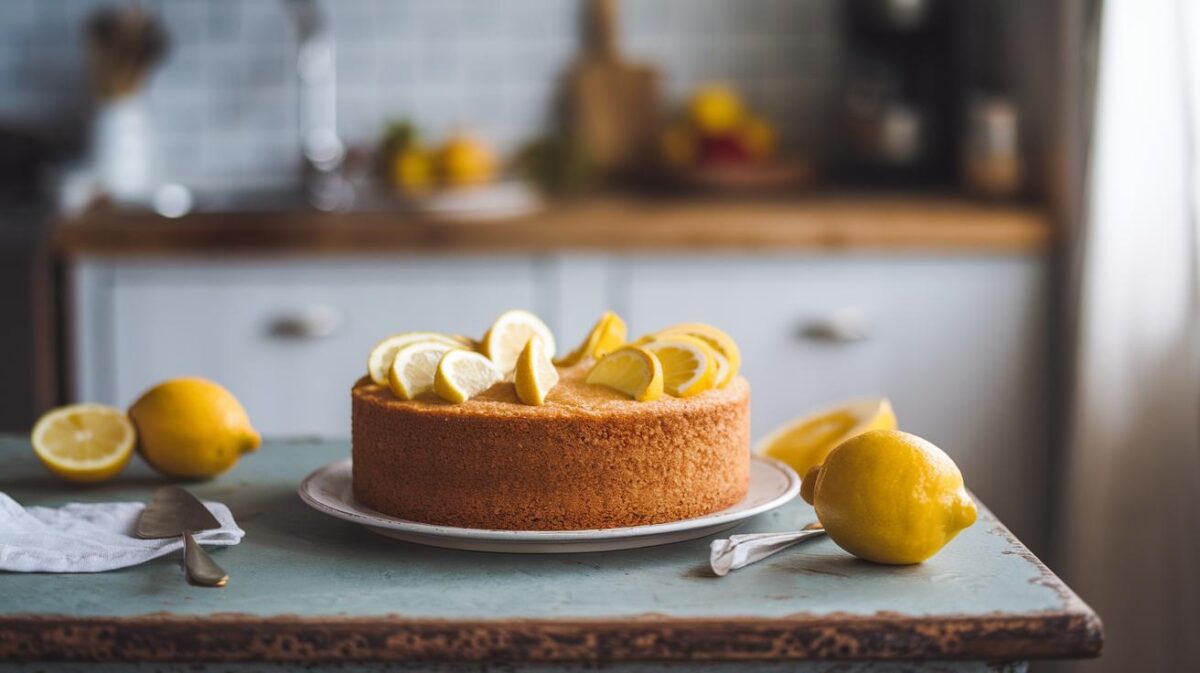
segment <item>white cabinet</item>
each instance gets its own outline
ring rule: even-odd
[[[480,335],[495,315],[510,307],[530,308],[548,320],[564,350],[574,347],[603,309],[613,308],[627,320],[634,335],[682,321],[707,321],[732,333],[744,353],[743,372],[751,382],[753,435],[759,437],[786,420],[844,400],[885,394],[893,401],[903,428],[929,438],[955,456],[973,489],[1024,538],[1041,539],[1046,473],[1046,261],[1034,256],[789,255],[739,256],[552,255],[487,258],[471,257],[269,261],[152,261],[93,260],[75,266],[75,397],[126,406],[148,385],[168,377],[197,373],[222,382],[243,400],[260,431],[275,436],[305,434],[344,437],[349,433],[349,386],[361,374],[371,344],[392,332],[419,328]]]
[[[1017,531],[1037,539],[1041,531],[1047,466],[1044,409],[1046,398],[1046,270],[1043,260],[1031,257],[921,257],[816,256],[751,258],[635,258],[621,263],[624,292],[617,305],[636,333],[678,322],[699,320],[723,327],[735,337],[743,353],[743,372],[752,384],[752,429],[757,439],[788,419],[846,400],[881,395],[891,398],[903,429],[926,437],[955,457],[973,489]]]
[[[369,262],[274,261],[218,262],[92,262],[76,270],[76,397],[125,406],[147,387],[164,378],[195,374],[224,383],[245,405],[257,427],[266,435],[300,435],[349,436],[349,387],[365,370],[365,357],[374,343],[391,332],[423,328],[480,335],[497,313],[513,306],[539,311],[549,308],[535,281],[535,267],[531,260],[455,258]]]

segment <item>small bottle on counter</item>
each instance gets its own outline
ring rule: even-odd
[[[1007,99],[996,97],[977,97],[969,106],[963,142],[962,177],[964,187],[973,195],[989,199],[1009,199],[1018,195],[1021,190],[1024,172],[1019,147],[1019,118],[1015,106]]]

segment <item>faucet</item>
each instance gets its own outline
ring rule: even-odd
[[[318,0],[283,0],[298,33],[297,71],[299,86],[300,149],[303,161],[302,179],[306,198],[311,205],[323,211],[344,211],[353,206],[355,198],[354,188],[343,172],[346,148],[337,133],[337,101],[334,39],[327,17]]]

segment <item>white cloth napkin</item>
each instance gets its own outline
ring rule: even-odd
[[[0,571],[69,573],[105,571],[135,565],[183,549],[182,538],[142,539],[135,535],[138,518],[145,507],[144,502],[72,503],[57,508],[43,507],[23,507],[5,493],[0,492]],[[228,507],[219,503],[203,503],[221,524],[221,528],[194,534],[195,539],[205,545],[228,546],[238,544],[245,532],[238,527]]]

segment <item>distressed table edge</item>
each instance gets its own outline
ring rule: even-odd
[[[262,617],[237,613],[192,618],[163,614],[116,618],[17,615],[0,618],[0,661],[289,662],[375,661],[394,662],[521,662],[538,663],[663,661],[892,660],[930,659],[993,660],[1096,657],[1100,652],[1104,633],[1098,616],[1086,608],[1029,615],[945,615],[922,617],[895,614],[857,615],[795,615],[778,619],[746,618],[683,619],[647,614],[618,620],[557,619],[508,621],[411,619],[399,616],[373,617]]]

